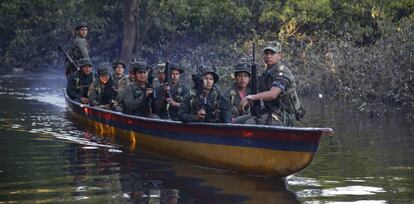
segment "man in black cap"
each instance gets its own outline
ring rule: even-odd
[[[70,47],[69,53],[70,57],[75,61],[76,61],[82,58],[89,58],[90,60],[88,49],[90,48],[86,39],[88,32],[88,28],[86,23],[82,22],[80,22],[75,28],[75,35],[76,35],[71,48]],[[67,67],[66,68],[66,74],[67,78],[71,73],[77,71],[77,67],[75,67],[72,63],[68,63]]]
[[[114,108],[117,104],[115,100],[116,94],[115,86],[109,71],[110,67],[109,67],[105,64],[100,64],[97,69],[98,79],[93,82],[89,88],[88,94],[90,103],[88,103],[92,106],[96,106],[107,109],[114,109]]]
[[[185,71],[176,63],[171,63],[169,64],[171,75],[171,85],[165,83],[161,86],[156,89],[156,94],[157,98],[155,104],[156,113],[162,118],[164,119],[179,120],[178,115],[178,110],[180,105],[189,92],[188,88],[184,86],[180,83],[180,75]]]
[[[130,84],[124,91],[124,97],[118,102],[121,107],[123,113],[130,114],[147,117],[157,118],[159,117],[152,113],[153,106],[153,102],[150,101],[153,91],[152,89],[147,87],[147,83],[149,67],[145,62],[132,62],[130,66],[134,71],[135,79],[134,83]]]
[[[250,87],[249,86],[251,71],[250,65],[246,63],[242,62],[241,62],[234,66],[234,78],[235,82],[231,88],[225,92],[227,100],[229,101],[232,107],[232,118],[233,120],[237,117],[244,115],[249,114],[248,105],[243,108],[242,108],[240,103],[245,97],[251,93]]]
[[[88,104],[89,103],[88,92],[90,84],[94,81],[94,75],[92,71],[92,64],[90,59],[88,58],[82,58],[77,62],[78,66],[79,64],[80,70],[71,74],[68,79],[67,86],[67,93],[69,97],[73,100],[86,104]]]
[[[194,89],[190,90],[190,94],[185,98],[183,102],[180,106],[178,112],[179,119],[184,122],[198,122],[221,123],[227,123],[231,122],[231,114],[230,105],[223,95],[220,93],[219,89],[214,85],[219,81],[219,77],[213,69],[209,67],[202,67],[200,74],[193,75],[193,80],[195,83]]]
[[[301,106],[296,91],[296,84],[295,79],[290,69],[281,64],[280,60],[283,58],[281,43],[274,41],[267,43],[263,51],[266,68],[260,77],[258,87],[259,93],[247,96],[242,100],[241,105],[243,107],[253,103],[253,101],[262,100],[265,106],[261,108],[257,116],[252,116],[245,122],[249,124],[259,124],[286,126],[293,126],[294,122],[294,119],[299,120],[303,118],[305,113],[303,108]],[[238,122],[242,121],[243,116],[235,120]]]

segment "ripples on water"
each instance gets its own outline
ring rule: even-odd
[[[35,78],[0,77],[0,155],[0,202],[46,203],[83,201],[89,203],[176,203],[237,203],[241,202],[256,203],[390,203],[398,202],[407,203],[413,202],[414,185],[413,176],[414,171],[412,126],[394,115],[387,118],[369,118],[353,110],[342,109],[338,104],[315,101],[306,102],[310,115],[303,125],[335,127],[337,135],[332,139],[324,138],[318,154],[312,164],[302,172],[287,178],[287,186],[284,180],[240,174],[202,166],[142,148],[131,150],[125,141],[120,141],[116,138],[97,135],[90,128],[77,123],[67,112],[61,88],[65,86],[63,77],[40,75]]]

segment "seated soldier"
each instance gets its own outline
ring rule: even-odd
[[[73,73],[69,76],[67,84],[67,93],[68,95],[71,99],[84,104],[88,104],[89,103],[88,92],[90,84],[94,81],[94,75],[92,71],[92,64],[90,59],[88,58],[81,58],[77,63],[80,68],[80,70]]]
[[[245,97],[251,93],[249,85],[251,70],[249,65],[245,63],[238,63],[234,68],[235,83],[234,84],[230,89],[226,91],[227,96],[226,97],[227,99],[230,103],[232,107],[232,118],[233,120],[237,117],[244,115],[249,114],[248,106],[246,106],[242,110],[240,102],[245,98]]]
[[[191,90],[189,95],[185,98],[178,111],[178,115],[181,121],[186,122],[199,122],[222,123],[229,123],[231,120],[231,115],[230,106],[228,102],[215,85],[219,79],[219,77],[214,71],[214,70],[208,67],[202,67],[201,74],[197,74],[193,76],[193,80],[195,83],[195,87]]]
[[[97,71],[98,75],[98,79],[93,82],[89,88],[88,97],[89,95],[90,105],[93,106],[97,106],[101,108],[108,109],[112,110],[116,105],[116,101],[114,100],[116,96],[116,92],[114,84],[114,82],[111,77],[109,71],[110,68],[102,64],[101,66],[100,64]]]
[[[170,86],[167,82],[162,86],[157,88],[156,91],[157,98],[155,102],[156,113],[162,118],[165,119],[179,120],[178,115],[178,110],[181,103],[186,96],[189,92],[188,88],[179,83],[180,76],[185,70],[181,69],[177,63],[170,63],[169,66],[170,70],[171,84]]]
[[[157,78],[154,82],[154,87],[157,88],[158,88],[164,85],[166,79],[165,74],[165,68],[166,64],[164,63],[160,63],[162,64],[157,64]]]
[[[158,118],[159,117],[152,113],[153,107],[152,89],[147,87],[148,72],[149,66],[144,62],[131,62],[131,67],[134,71],[135,79],[134,83],[131,84],[125,89],[123,99],[119,103],[123,113],[154,118]]]
[[[124,72],[126,67],[124,63],[121,61],[115,61],[117,62],[113,63],[114,75],[112,79],[112,80],[117,89],[118,87],[118,82],[123,78],[126,76]]]

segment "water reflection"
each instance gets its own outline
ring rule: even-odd
[[[403,117],[402,110],[388,110],[386,115],[374,116],[356,111],[348,106],[323,99],[309,99],[304,101],[310,115],[300,126],[330,126],[336,130],[337,135],[331,139],[327,138],[323,139],[316,158],[308,168],[296,175],[289,177],[287,181],[280,179],[247,175],[202,166],[138,146],[132,152],[129,143],[110,136],[79,123],[67,112],[61,89],[64,85],[65,79],[54,76],[39,76],[32,78],[22,78],[4,77],[0,78],[0,164],[0,202],[54,202],[75,202],[80,201],[98,203],[281,203],[411,203],[414,198],[414,148],[414,125]]]

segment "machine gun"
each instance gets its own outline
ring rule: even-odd
[[[255,43],[253,43],[252,53],[251,68],[251,94],[257,94],[258,92],[258,78],[257,74],[258,70],[257,69],[257,65],[255,62]],[[259,123],[261,118],[259,112],[261,108],[260,100],[255,100],[257,101],[254,101],[252,106],[250,109],[250,114],[255,117],[256,123],[260,124]]]

